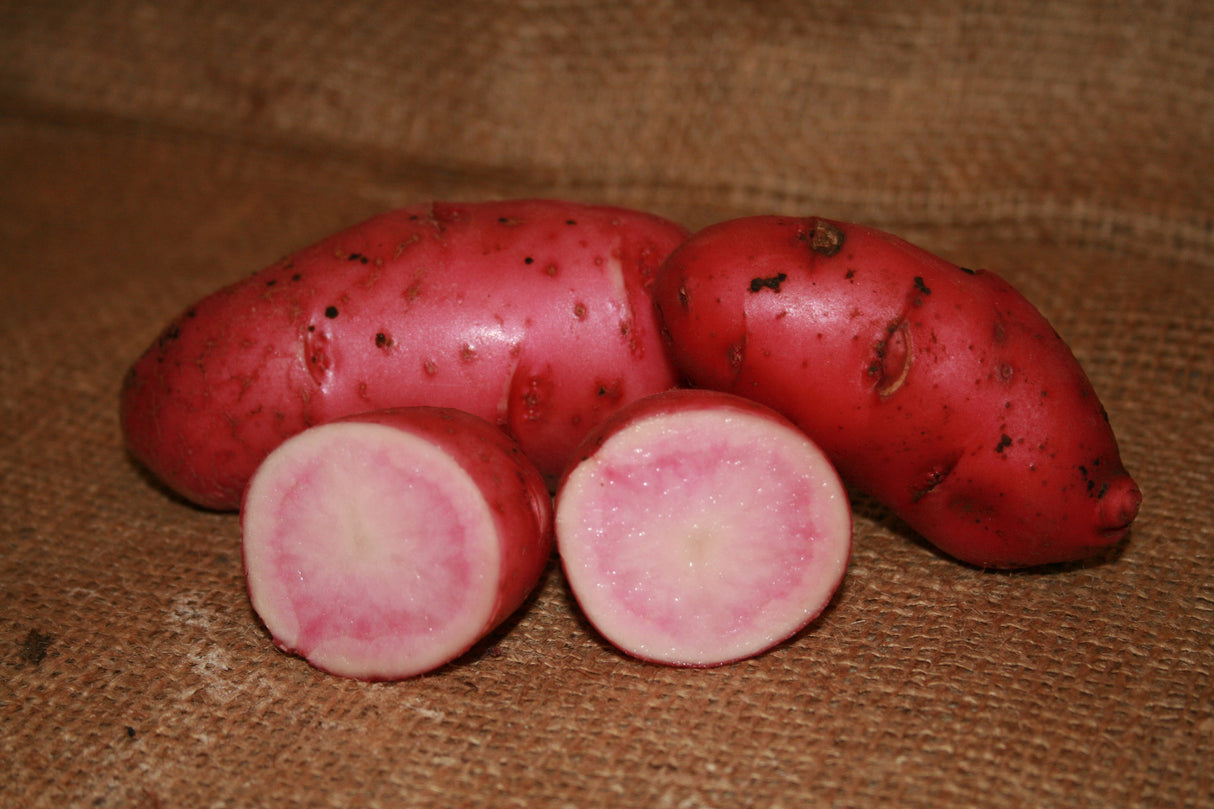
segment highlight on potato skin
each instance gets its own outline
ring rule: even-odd
[[[492,422],[516,439],[552,486],[580,437],[615,409],[632,400],[675,385],[678,377],[662,342],[649,291],[659,264],[688,234],[682,226],[646,212],[556,200],[509,200],[468,203],[427,202],[384,213],[337,233],[195,303],[173,320],[128,371],[121,395],[121,428],[132,456],[170,489],[202,507],[235,510],[250,475],[270,450],[302,429],[353,413],[398,406],[423,405],[461,408]]]
[[[873,495],[930,542],[957,559],[983,567],[1017,568],[1086,558],[1122,541],[1137,513],[1142,494],[1125,469],[1105,409],[1069,347],[1030,302],[993,272],[962,268],[894,236],[868,227],[814,217],[754,216],[718,223],[694,234],[665,261],[653,290],[676,363],[690,384],[732,392],[764,403],[789,417],[827,452],[846,480]]]

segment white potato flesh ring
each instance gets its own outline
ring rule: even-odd
[[[299,654],[322,670],[355,678],[392,679],[416,675],[448,662],[472,646],[486,630],[496,606],[501,555],[498,533],[484,497],[470,476],[447,452],[418,436],[383,425],[351,422],[322,425],[293,438],[272,453],[250,482],[243,515],[245,566],[252,605],[280,647]]]
[[[588,619],[612,644],[637,657],[669,665],[714,666],[761,653],[798,632],[823,610],[843,578],[851,548],[850,504],[834,469],[817,447],[796,429],[756,414],[704,410],[652,415],[624,427],[570,472],[557,502],[557,542],[570,587]]]

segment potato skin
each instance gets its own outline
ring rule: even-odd
[[[333,235],[195,303],[174,319],[128,371],[119,403],[123,433],[131,455],[172,490],[201,507],[234,510],[255,467],[278,443],[310,426],[359,412],[417,405],[459,408],[497,424],[516,440],[552,485],[579,439],[611,411],[636,398],[674,386],[678,377],[662,342],[649,291],[659,264],[688,233],[680,225],[643,212],[555,200],[510,200],[498,202],[419,204],[380,215]]]
[[[983,567],[1014,568],[1082,559],[1122,540],[1137,512],[1142,496],[1123,466],[1107,416],[1091,384],[1069,348],[1034,306],[993,272],[963,269],[889,234],[866,227],[814,217],[755,216],[719,223],[694,234],[666,260],[653,291],[676,361],[690,383],[748,396],[785,414],[823,448],[847,481],[875,497],[929,541],[957,559]]]

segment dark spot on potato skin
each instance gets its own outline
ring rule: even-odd
[[[921,276],[914,276],[913,281],[915,289],[925,295],[931,295],[931,289],[926,284],[924,280]]]
[[[172,343],[179,339],[180,335],[180,324],[176,321],[169,324],[157,339],[157,347],[162,353]]]
[[[845,240],[845,234],[840,228],[830,222],[820,220],[814,220],[812,229],[807,238],[811,252],[827,257],[833,257],[842,250]]]
[[[934,465],[929,469],[922,483],[912,489],[911,498],[912,502],[917,502],[937,489],[944,483],[953,472],[959,460],[959,456],[945,462]]]
[[[336,306],[327,306],[324,312],[324,316],[329,319],[335,319],[339,316],[339,312]]]
[[[416,278],[405,290],[403,296],[407,303],[411,303],[418,299],[422,290],[422,282],[420,278]]]
[[[554,391],[553,380],[551,376],[543,374],[536,374],[527,377],[519,399],[522,412],[518,414],[521,421],[526,423],[535,424],[546,422],[550,416],[550,404],[553,400]]]
[[[727,358],[728,364],[731,369],[738,370],[741,366],[744,360],[745,350],[744,337],[743,341],[737,342],[730,345],[728,349]]]
[[[385,350],[391,347],[394,342],[390,336],[383,332],[378,332],[374,339],[376,347]]]
[[[617,402],[622,399],[624,386],[623,381],[618,379],[609,381],[601,381],[597,383],[596,395],[600,398],[606,399],[612,402]]]
[[[771,289],[774,293],[779,293],[781,285],[788,277],[786,273],[781,272],[774,276],[768,277],[757,277],[752,279],[749,284],[749,292],[756,293],[764,289]]]
[[[1012,438],[1005,433],[1001,435],[1000,441],[995,445],[995,452],[1001,454],[1006,449],[1012,445]]]

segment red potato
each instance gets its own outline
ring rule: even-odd
[[[678,364],[691,384],[737,393],[769,405],[790,418],[824,449],[846,480],[871,494],[928,540],[956,558],[982,567],[1013,568],[1081,559],[1121,541],[1137,513],[1142,494],[1124,468],[1105,411],[1073,353],[1034,306],[993,272],[965,270],[891,235],[857,225],[816,218],[757,216],[719,223],[691,236],[661,268],[653,293]]]
[[[694,667],[714,666],[754,656],[793,636],[823,611],[843,579],[851,550],[851,512],[844,486],[824,454],[792,424],[768,408],[736,396],[704,390],[675,390],[643,398],[618,411],[588,436],[563,480],[556,497],[557,546],[567,580],[584,615],[609,642],[630,655],[656,663]]]
[[[579,439],[614,409],[636,398],[674,386],[678,377],[662,343],[649,291],[659,263],[687,234],[681,226],[647,213],[551,200],[518,200],[464,204],[424,203],[378,216],[334,235],[192,305],[171,323],[127,373],[121,397],[122,428],[131,454],[171,489],[203,507],[234,510],[252,471],[274,446],[305,428],[363,411],[410,405],[457,407],[489,420],[515,438],[553,486]]]
[[[519,608],[541,577],[552,549],[552,505],[546,483],[514,442],[493,424],[464,412],[445,408],[416,407],[362,414],[305,430],[275,448],[251,478],[241,510],[245,572],[251,603],[279,647],[330,673],[362,680],[395,680],[431,671],[459,657]]]

